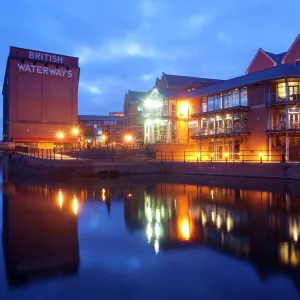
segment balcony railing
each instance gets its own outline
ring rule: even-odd
[[[272,93],[266,95],[267,104],[283,104],[296,102],[300,102],[300,94],[294,94],[287,96],[280,96],[276,93]]]
[[[286,122],[284,119],[283,121],[273,122],[268,122],[267,127],[269,131],[278,131],[295,130],[300,130],[300,122]]]
[[[231,134],[248,133],[248,127],[246,126],[235,126],[234,128],[230,127],[231,128],[217,128],[213,129],[203,128],[197,128],[193,129],[192,134],[192,136],[203,136],[222,135]]]

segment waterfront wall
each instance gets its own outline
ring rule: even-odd
[[[16,154],[11,157],[6,159],[5,165],[7,170],[18,175],[22,175],[27,174],[36,175],[40,177],[45,177],[66,179],[72,177],[96,177],[103,178],[116,177],[124,175],[145,174],[183,174],[204,175],[227,176],[252,177],[263,178],[300,179],[300,164],[278,163],[239,163],[205,162],[122,162],[104,162],[92,160],[51,160],[37,158],[24,155]]]

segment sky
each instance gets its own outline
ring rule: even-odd
[[[147,91],[153,87],[156,77],[161,77],[162,72],[179,75],[225,79],[243,75],[249,64],[260,47],[269,52],[280,53],[286,51],[300,32],[300,0],[217,0],[111,0],[107,1],[101,0],[43,0],[2,0],[0,4],[1,17],[0,22],[0,76],[3,81],[9,46],[13,46],[78,57],[81,69],[79,91],[79,113],[104,115],[111,111],[122,111],[125,93],[129,90]]]

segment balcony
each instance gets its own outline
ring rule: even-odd
[[[282,120],[282,121],[277,122],[273,122],[266,124],[268,125],[267,128],[268,128],[267,131],[271,132],[275,132],[292,131],[300,131],[300,122],[287,122],[286,120]]]
[[[196,138],[203,137],[208,136],[206,137],[219,136],[226,136],[239,135],[250,134],[247,126],[235,126],[233,129],[232,127],[228,128],[224,127],[211,129],[205,128],[197,128],[193,129],[192,134],[192,138]]]
[[[300,103],[300,94],[294,94],[287,96],[279,96],[278,94],[274,93],[270,94],[267,94],[266,97],[266,104],[269,105],[280,105],[291,104]]]

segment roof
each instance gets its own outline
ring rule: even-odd
[[[188,98],[195,98],[206,95],[217,93],[228,90],[236,88],[250,85],[264,81],[274,80],[278,79],[287,78],[291,78],[300,77],[300,66],[295,65],[291,63],[286,63],[288,64],[284,64],[263,70],[238,77],[227,80],[220,83],[189,92]]]
[[[204,86],[210,84],[212,84],[223,81],[219,79],[204,78],[185,76],[167,74],[163,73],[162,77],[163,76],[164,76],[167,82],[168,87],[189,88],[189,87]]]
[[[287,52],[284,52],[279,54],[275,54],[270,52],[264,51],[267,55],[271,57],[278,65],[282,64],[282,60],[284,56],[285,56]]]
[[[125,99],[125,100],[128,99],[128,100],[140,102],[144,98],[147,93],[146,92],[134,91],[129,90],[127,94],[126,92]]]
[[[124,117],[120,116],[112,116],[90,115],[78,115],[78,120],[85,121],[103,120],[108,120],[119,121],[117,120],[123,121],[124,119]]]
[[[164,96],[169,99],[177,99],[188,98],[189,96],[190,95],[186,92],[181,90],[175,90],[164,88],[158,87],[156,88],[155,88],[158,92]]]

